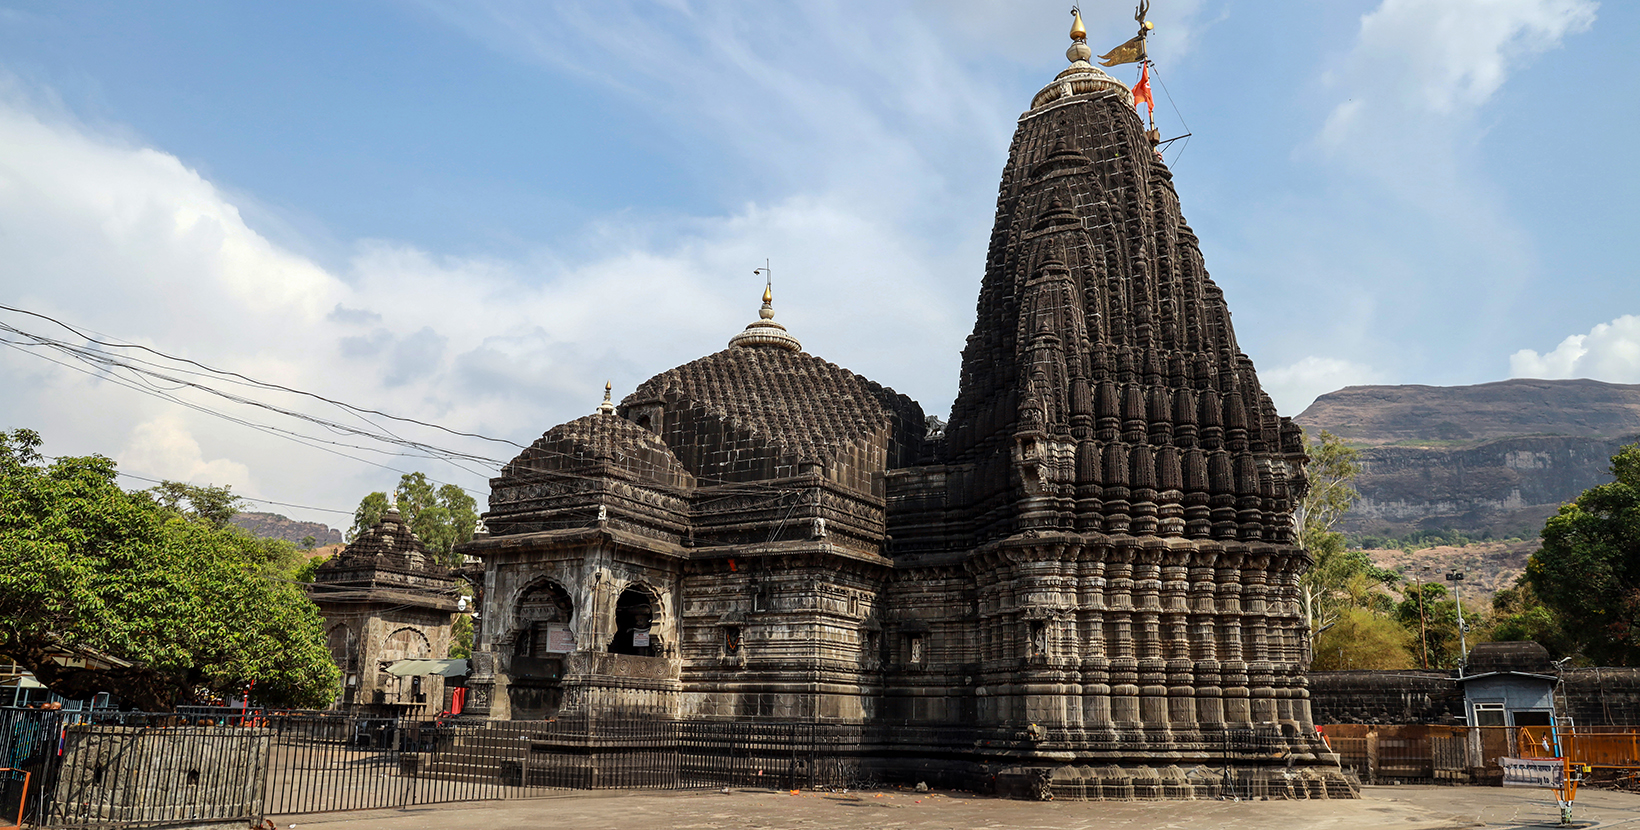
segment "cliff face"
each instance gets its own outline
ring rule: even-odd
[[[1564,503],[1589,487],[1608,481],[1609,458],[1622,446],[1640,439],[1640,387],[1585,381],[1516,380],[1468,387],[1353,387],[1323,396],[1296,419],[1311,435],[1325,429],[1362,448],[1363,473],[1357,483],[1363,497],[1339,526],[1345,532],[1402,534],[1415,530],[1458,530],[1466,533],[1531,534]]]
[[[297,521],[278,514],[259,512],[242,512],[235,515],[231,522],[253,536],[260,538],[278,538],[300,545],[305,537],[312,536],[318,545],[339,544],[343,541],[341,532],[319,523]]]
[[[1404,442],[1479,442],[1526,435],[1545,435],[1613,438],[1640,433],[1640,385],[1622,385],[1590,380],[1552,380],[1520,379],[1471,386],[1441,387],[1411,385],[1350,387],[1322,396],[1294,420],[1312,434],[1324,428],[1353,444],[1372,446]]]

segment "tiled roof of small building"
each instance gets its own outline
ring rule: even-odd
[[[1505,641],[1478,644],[1469,653],[1467,669],[1468,675],[1509,671],[1536,674],[1552,674],[1557,670],[1546,649],[1536,641]]]
[[[658,402],[670,407],[679,402],[699,404],[732,424],[780,447],[788,454],[804,460],[827,461],[841,448],[887,428],[893,430],[901,424],[912,424],[920,434],[923,419],[921,408],[908,397],[808,353],[773,347],[752,348],[735,346],[653,376],[622,401],[619,411],[629,415],[637,407]]]

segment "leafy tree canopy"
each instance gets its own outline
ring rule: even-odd
[[[1316,638],[1312,670],[1365,669],[1401,669],[1417,663],[1411,651],[1413,644],[1406,629],[1394,621],[1364,608],[1351,608],[1343,611],[1335,624]]]
[[[243,505],[243,501],[231,493],[231,487],[199,486],[166,480],[149,491],[160,505],[190,518],[202,521],[217,529],[226,528]]]
[[[41,437],[31,430],[0,431],[0,649],[62,695],[78,698],[106,690],[142,708],[162,709],[190,699],[198,692],[237,695],[253,684],[257,700],[276,706],[323,706],[333,698],[340,677],[325,646],[318,610],[287,577],[295,547],[279,540],[257,540],[224,525],[226,488],[160,487],[158,492],[126,492],[117,486],[114,462],[101,456],[60,458],[47,465],[38,452]],[[93,650],[132,662],[133,667],[101,670],[65,666],[52,657],[61,650]]]
[[[1332,529],[1359,496],[1353,484],[1361,469],[1357,452],[1331,433],[1322,431],[1317,441],[1307,443],[1308,462],[1305,469],[1308,486],[1295,511],[1300,541],[1314,561],[1301,580],[1303,602],[1310,621],[1312,646],[1320,648],[1316,638],[1341,620],[1348,609],[1370,606],[1376,586],[1394,576],[1373,567],[1363,553],[1347,549],[1344,535]]]
[[[453,551],[455,545],[471,540],[478,525],[477,502],[461,488],[447,484],[436,487],[421,471],[402,476],[392,500],[383,492],[370,493],[362,499],[355,513],[355,523],[348,533],[349,541],[373,527],[395,502],[404,520],[442,564],[453,566],[460,563]]]
[[[1601,665],[1640,666],[1640,443],[1621,448],[1610,464],[1614,482],[1590,488],[1548,520],[1542,531],[1543,546],[1528,562],[1524,580],[1541,603],[1563,622],[1562,630],[1578,632],[1583,655]]]

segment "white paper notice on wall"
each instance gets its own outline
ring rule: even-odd
[[[648,647],[650,643],[650,633],[646,630],[641,631],[634,631],[632,639],[632,643],[633,647],[638,648]]]
[[[548,627],[547,651],[553,653],[567,653],[575,651],[576,641],[573,633],[567,624],[553,624]]]

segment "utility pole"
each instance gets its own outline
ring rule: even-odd
[[[1460,636],[1460,652],[1459,675],[1461,678],[1467,665],[1467,650],[1466,637],[1467,625],[1463,614],[1459,589],[1461,581],[1466,577],[1462,571],[1451,571],[1446,575],[1446,579],[1452,582],[1455,601],[1457,606],[1458,620],[1458,628]]]
[[[1420,621],[1420,632],[1421,658],[1422,668],[1426,670],[1429,668],[1428,659],[1426,620],[1424,606],[1424,597],[1421,587],[1421,573],[1428,571],[1428,565],[1423,565],[1415,574],[1415,589],[1417,593],[1418,608]]]

